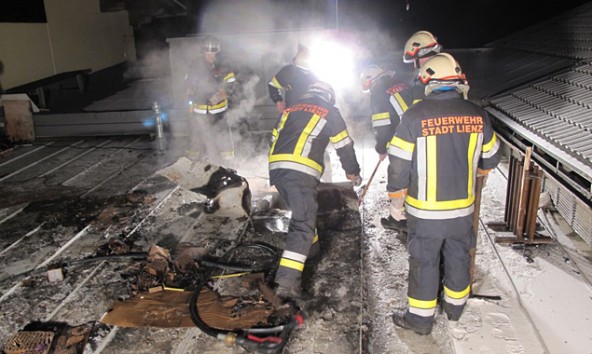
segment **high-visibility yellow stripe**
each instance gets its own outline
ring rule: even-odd
[[[470,284],[468,287],[463,290],[456,292],[458,291],[454,291],[444,286],[444,291],[446,295],[454,299],[460,299],[466,297],[468,294],[469,296],[470,288]]]
[[[315,114],[314,114],[309,121],[305,127],[298,140],[294,150],[294,153],[299,155],[301,154],[310,135],[314,128],[318,123],[320,119],[321,119],[319,115]]]
[[[400,106],[403,111],[405,111],[409,108],[408,107],[406,103],[399,93],[396,93],[394,96]]]
[[[486,152],[491,150],[494,146],[497,140],[497,138],[495,132],[494,132],[491,140],[487,143],[482,146],[482,151]]]
[[[415,145],[416,144],[408,142],[396,136],[395,136],[391,139],[390,144],[399,148],[413,153]]]
[[[281,258],[279,266],[297,270],[301,272],[302,272],[304,268],[304,264],[299,262],[284,258]]]
[[[423,100],[421,99],[415,99],[414,101],[413,99],[413,104],[415,104]]]
[[[474,156],[476,148],[477,143],[479,139],[479,133],[471,133],[470,138],[468,150],[468,183],[467,196],[471,196],[473,193],[473,173],[474,169],[473,166]]]
[[[317,241],[318,243],[319,238],[318,234],[315,233],[315,234],[313,238],[312,244],[316,243]]]
[[[437,304],[437,299],[427,301],[423,300],[413,299],[415,298],[408,297],[409,305],[411,307],[419,308],[424,309],[428,309],[435,308]]]
[[[372,115],[371,117],[372,121],[380,120],[385,119],[390,119],[390,113],[388,112],[384,112],[380,113],[377,113]]]
[[[464,199],[453,200],[443,201],[422,201],[414,198],[408,195],[406,198],[406,202],[410,205],[416,208],[426,210],[448,210],[461,209],[466,208],[470,206],[474,203],[474,195],[472,195],[468,198]]]
[[[428,202],[435,202],[437,198],[437,140],[436,136],[428,136],[426,140],[427,160],[427,193],[426,198]]]
[[[275,129],[276,133],[276,137],[283,128],[288,117],[289,113],[288,112],[284,112],[282,116],[278,125],[277,129]],[[272,144],[271,148],[270,149],[270,158],[273,153],[275,146],[278,140],[279,139],[275,139]]]
[[[273,86],[279,89],[283,88],[283,87],[276,78],[275,75],[272,79],[272,82]]]
[[[332,137],[330,137],[330,141],[333,143],[336,143],[348,137],[349,135],[349,134],[347,130],[343,130],[343,131],[336,135]]]
[[[208,108],[211,109],[215,109],[223,107],[227,105],[227,100],[223,100],[223,101],[215,105],[209,105]]]
[[[322,167],[318,163],[311,159],[301,156],[293,154],[274,154],[269,156],[269,163],[281,161],[291,161],[299,163],[305,165],[314,169],[322,173]]]
[[[233,72],[231,72],[229,73],[225,76],[223,80],[226,81],[230,80],[231,79],[235,78],[235,76]]]

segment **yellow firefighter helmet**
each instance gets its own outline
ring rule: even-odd
[[[429,57],[441,52],[442,48],[433,34],[427,31],[418,31],[411,36],[407,41],[404,47],[403,61],[406,63],[410,63],[414,62],[420,58]]]
[[[445,53],[439,53],[428,59],[423,65],[420,70],[419,79],[422,83],[426,85],[425,94],[428,95],[435,90],[445,87],[453,88],[461,92],[465,95],[465,99],[469,88],[466,78],[459,64],[452,55]]]
[[[370,89],[373,80],[374,80],[379,77],[379,76],[385,72],[383,69],[376,65],[370,65],[363,70],[360,76],[361,86],[362,84],[362,90],[367,93]]]

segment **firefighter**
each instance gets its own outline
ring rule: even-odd
[[[442,256],[444,269],[443,286],[443,309],[451,321],[459,320],[470,292],[470,259],[469,250],[472,245],[475,183],[478,173],[486,173],[498,164],[500,157],[500,144],[492,127],[492,123],[486,111],[465,98],[469,87],[460,66],[449,53],[440,53],[429,59],[421,68],[419,78],[425,86],[426,99],[411,106],[405,113],[389,147],[388,191],[394,194],[399,203],[404,204],[408,222],[409,279],[407,311],[398,311],[393,314],[394,324],[423,335],[430,334],[436,310],[440,275],[440,257]]]
[[[281,257],[275,279],[277,285],[276,294],[283,298],[298,298],[300,294],[301,276],[314,237],[318,205],[317,198],[317,190],[324,167],[323,155],[330,141],[335,148],[347,178],[357,185],[361,184],[360,170],[354,150],[354,143],[348,132],[346,125],[335,103],[335,94],[331,86],[318,80],[309,87],[295,105],[284,110],[273,131],[272,143],[269,155],[269,164],[270,184],[275,185],[279,193],[286,202],[292,213],[284,251]]]
[[[319,80],[316,76],[310,69],[310,58],[311,54],[309,49],[303,45],[299,45],[298,50],[291,63],[281,68],[268,84],[268,91],[271,99],[276,105],[277,110],[281,113],[284,109],[289,108],[297,102],[309,86]],[[325,169],[321,179],[326,182],[332,181],[332,171],[330,157],[326,150],[323,157]],[[320,248],[318,230],[315,228],[315,233],[309,256],[310,258],[315,257],[320,254]]]
[[[400,117],[394,106],[389,102],[394,96],[397,100],[400,96],[397,94],[409,86],[395,79],[395,73],[391,71],[386,71],[376,65],[370,65],[363,70],[361,74],[361,83],[363,92],[370,94],[370,106],[372,127],[376,140],[375,149],[379,155],[381,161],[385,159],[387,155],[387,147],[390,140],[394,134],[396,128],[400,122]]]
[[[191,127],[191,148],[197,150],[190,153],[197,155],[209,148],[215,148],[213,154],[226,159],[234,158],[234,147],[230,125],[224,118],[224,112],[228,110],[229,102],[228,97],[236,80],[235,75],[231,67],[219,57],[221,47],[217,37],[207,36],[201,40],[200,48],[201,54],[190,64],[185,80],[190,110],[192,114],[190,123]]]
[[[280,113],[286,108],[288,108],[295,104],[302,95],[311,84],[317,81],[317,77],[310,69],[310,54],[309,49],[303,46],[299,46],[299,50],[293,59],[291,63],[281,68],[273,77],[268,84],[268,89],[270,97],[275,104]]]
[[[415,69],[419,70],[424,62],[440,52],[442,48],[433,34],[427,31],[419,31],[415,33],[406,41],[404,49],[403,62],[414,64]],[[425,96],[425,88],[424,84],[420,82],[416,74],[412,84],[399,90],[392,90],[390,97],[390,101],[396,112],[400,116],[412,105],[422,100]],[[391,202],[390,210],[388,218],[381,218],[381,223],[384,228],[400,231],[404,231],[408,228],[404,211],[397,195],[388,194]]]

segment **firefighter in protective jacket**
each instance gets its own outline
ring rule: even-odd
[[[272,144],[269,155],[269,166],[270,184],[275,185],[279,193],[286,202],[292,213],[285,246],[275,278],[277,285],[276,295],[285,298],[296,298],[300,295],[301,275],[314,237],[318,205],[317,198],[317,190],[324,167],[323,156],[329,142],[333,144],[348,179],[358,185],[361,183],[360,170],[354,150],[354,143],[348,132],[346,125],[335,103],[335,94],[331,86],[318,80],[309,87],[295,105],[284,110],[273,132]]]
[[[419,78],[425,85],[426,98],[408,109],[405,113],[389,148],[390,163],[387,188],[405,207],[408,223],[409,274],[408,309],[404,312],[396,312],[392,318],[397,325],[425,335],[431,332],[438,297],[440,255],[444,258],[444,290],[443,307],[450,320],[458,320],[470,293],[470,258],[469,251],[473,238],[473,219],[476,177],[478,173],[485,173],[497,165],[500,158],[500,144],[492,127],[491,121],[485,110],[466,99],[468,87],[460,66],[452,56],[445,52],[431,57],[421,68]]]
[[[427,60],[441,51],[442,47],[433,34],[427,31],[417,31],[405,42],[403,62],[414,64],[415,69],[419,70]],[[390,101],[396,112],[400,116],[412,105],[420,101],[425,98],[425,86],[418,78],[416,74],[413,81],[410,85],[393,87],[390,91]],[[401,231],[405,231],[407,228],[405,213],[396,195],[389,194],[391,205],[388,218],[381,218],[381,224],[386,228]]]
[[[386,71],[376,65],[370,65],[363,70],[361,76],[362,91],[370,93],[370,106],[372,126],[376,141],[375,149],[378,154],[381,161],[386,158],[388,144],[395,132],[396,128],[400,122],[400,115],[404,112],[396,110],[390,100],[403,100],[399,93],[408,88],[407,84],[401,82],[395,78],[395,73],[391,71]]]
[[[231,130],[229,124],[224,118],[224,113],[229,108],[228,95],[236,80],[234,72],[228,64],[218,57],[221,48],[218,39],[212,36],[206,36],[202,41],[200,46],[201,52],[199,56],[191,62],[185,81],[191,115],[191,148],[195,149],[194,153],[207,150],[208,146],[215,149],[214,153],[224,158],[234,158],[234,149]],[[217,138],[212,139],[213,135]]]
[[[268,90],[270,97],[275,104],[279,112],[294,105],[310,85],[317,81],[317,77],[310,69],[310,62],[309,64],[310,54],[309,49],[301,45],[298,51],[291,63],[281,68],[268,84]]]

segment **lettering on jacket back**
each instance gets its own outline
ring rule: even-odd
[[[448,116],[450,117],[429,118],[421,120],[422,136],[427,136],[447,134],[458,133],[456,134],[469,133],[483,133],[483,118],[480,116]]]

